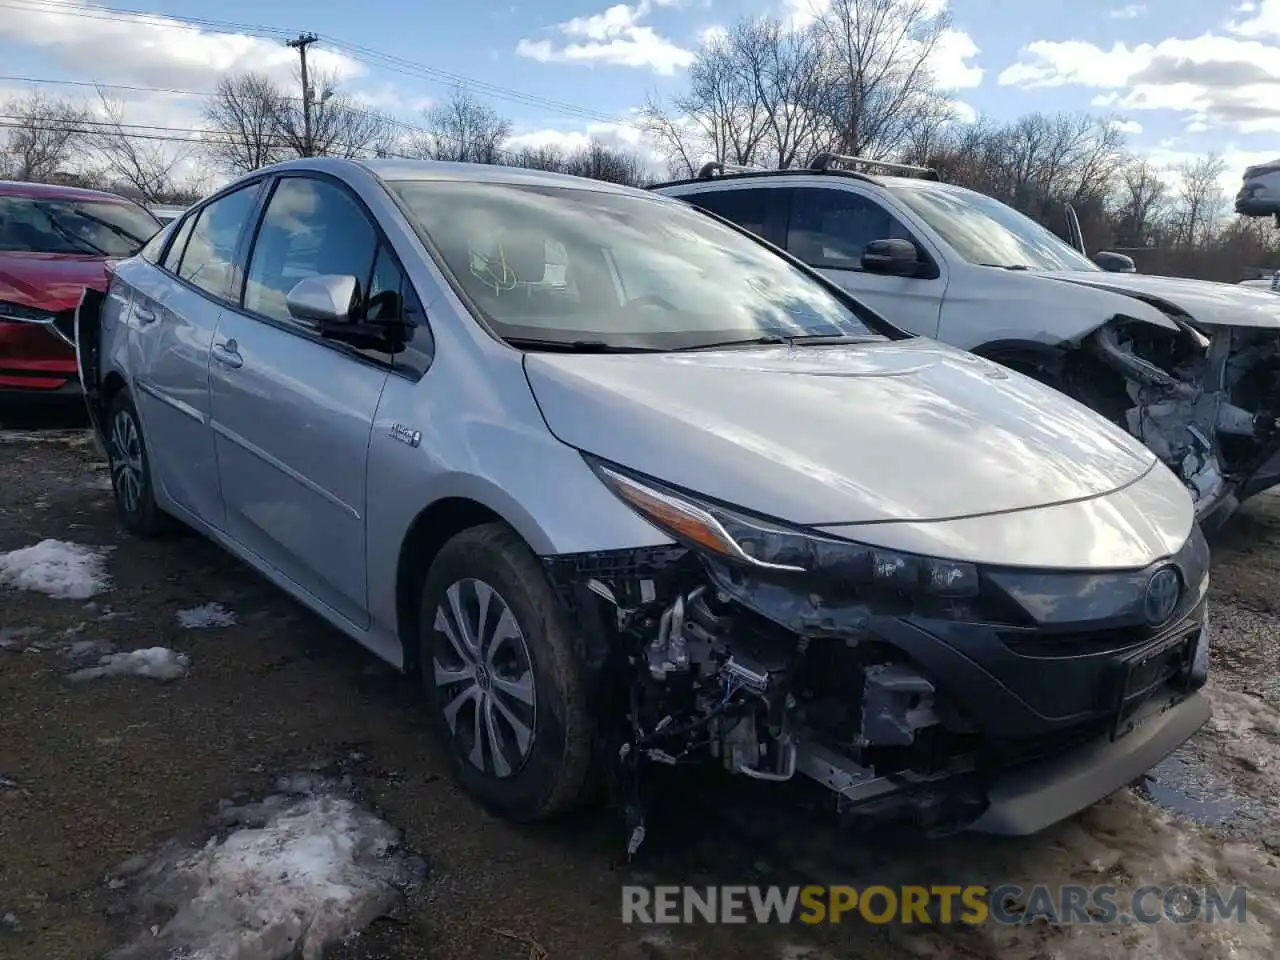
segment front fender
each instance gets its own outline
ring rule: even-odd
[[[953,279],[942,307],[939,339],[971,352],[990,344],[1006,342],[1048,347],[1079,346],[1091,333],[1117,317],[1149,323],[1174,333],[1183,329],[1158,308],[1135,297],[1105,289],[1063,282],[1033,273],[1010,272],[994,268],[974,268]]]

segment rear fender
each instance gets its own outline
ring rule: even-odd
[[[101,374],[101,341],[100,334],[102,309],[107,297],[102,292],[89,288],[85,288],[75,312],[74,321],[74,345],[79,378],[95,437],[104,450],[106,442],[105,430],[106,414],[103,404]]]

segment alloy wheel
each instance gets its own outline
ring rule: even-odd
[[[144,482],[143,458],[140,435],[135,419],[128,410],[121,409],[117,411],[112,421],[110,440],[110,460],[113,486],[126,512],[132,514],[139,510],[142,500]]]
[[[446,725],[460,751],[477,770],[502,780],[516,774],[526,761],[534,742],[536,726],[536,696],[532,663],[525,638],[508,604],[492,587],[480,580],[462,579],[448,587],[435,613],[434,677]]]

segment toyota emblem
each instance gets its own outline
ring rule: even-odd
[[[1168,621],[1175,611],[1179,602],[1181,590],[1180,578],[1176,569],[1168,565],[1156,571],[1147,583],[1143,604],[1145,618],[1150,625],[1158,626]]]

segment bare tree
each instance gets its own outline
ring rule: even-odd
[[[518,150],[510,155],[509,163],[514,166],[537,170],[553,172],[560,172],[564,170],[565,159],[562,151],[555,146],[526,147]]]
[[[124,185],[146,202],[156,202],[174,194],[176,190],[176,172],[191,153],[188,147],[173,142],[150,138],[136,132],[136,127],[125,122],[125,103],[100,89],[97,117],[92,121],[93,129],[86,136],[87,144],[102,164],[104,176],[110,181]]]
[[[587,145],[575,151],[565,159],[562,169],[567,174],[631,186],[642,186],[647,180],[642,161],[635,153],[617,149],[612,149],[595,137]]]
[[[387,117],[359,106],[353,95],[340,90],[335,75],[313,74],[308,78],[311,84],[310,123],[309,131],[301,97],[281,97],[276,130],[278,139],[288,156],[329,156],[349,158],[371,154],[385,155],[395,139],[394,126]],[[295,81],[301,91],[301,76],[297,73]]]
[[[25,97],[9,99],[0,105],[0,128],[4,128],[6,134],[0,144],[0,174],[11,179],[30,181],[48,181],[64,170],[68,163],[73,160],[82,142],[86,112],[82,105],[51,97],[39,91],[34,91]]]
[[[826,88],[821,109],[836,130],[840,152],[884,159],[894,155],[907,145],[920,116],[935,116],[939,100],[949,99],[937,86],[931,62],[950,23],[949,14],[933,0],[833,0],[817,22],[823,41],[826,64]]]
[[[1168,188],[1155,165],[1144,159],[1133,159],[1124,168],[1120,177],[1120,186],[1116,212],[1116,235],[1125,245],[1146,246],[1154,242],[1162,225],[1161,220],[1168,207]]]
[[[426,132],[417,139],[410,150],[414,155],[439,160],[493,164],[501,162],[505,155],[504,145],[511,132],[510,121],[500,116],[490,107],[479,100],[464,88],[459,87],[454,90],[450,98],[425,112]]]
[[[1206,246],[1215,238],[1225,211],[1225,197],[1219,182],[1227,166],[1219,154],[1212,153],[1207,156],[1180,164],[1176,169],[1181,182],[1172,219],[1175,243],[1182,246]]]
[[[238,76],[223,77],[214,93],[205,103],[203,113],[210,131],[206,153],[216,165],[234,174],[248,173],[276,161],[285,153],[279,134],[280,117],[286,106],[286,97],[277,84],[264,74],[251,73]]]
[[[738,164],[754,164],[769,132],[767,113],[738,59],[733,33],[710,40],[704,45],[689,70],[689,91],[672,99],[672,110],[664,108],[651,98],[642,112],[644,128],[666,157],[673,176],[690,176],[705,158]]]

